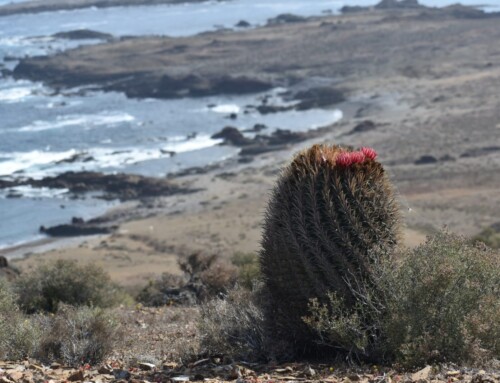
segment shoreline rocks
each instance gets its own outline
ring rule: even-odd
[[[118,199],[122,201],[159,196],[166,196],[180,193],[180,194],[192,192],[193,190],[177,186],[170,181],[164,178],[156,178],[130,174],[105,174],[97,172],[85,172],[66,172],[54,177],[46,177],[40,180],[29,179],[12,181],[0,181],[0,189],[24,185],[29,185],[33,187],[43,187],[59,189],[68,189],[71,193],[80,194],[91,192],[100,191],[105,192],[101,198],[109,200]]]

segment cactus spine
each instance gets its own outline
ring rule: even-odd
[[[371,255],[375,249],[383,251],[390,249],[396,244],[398,236],[399,210],[390,184],[381,164],[375,160],[376,152],[369,148],[363,148],[358,151],[337,146],[314,145],[296,156],[288,167],[284,169],[272,193],[265,219],[260,260],[269,302],[267,315],[272,320],[274,333],[293,341],[299,348],[311,343],[311,335],[302,319],[308,312],[308,304],[311,298],[325,299],[328,292],[335,292],[349,306],[354,306],[356,298],[349,285],[355,280],[370,280]]]

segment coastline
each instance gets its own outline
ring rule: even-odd
[[[21,14],[30,14],[46,12],[65,11],[81,9],[93,7],[98,8],[105,8],[129,6],[140,6],[144,5],[148,6],[161,5],[174,5],[188,3],[199,3],[208,1],[206,0],[73,0],[70,2],[58,0],[54,0],[44,1],[42,5],[39,0],[32,0],[19,3],[13,3],[0,6],[0,17]],[[230,1],[228,0],[214,0],[217,1]]]
[[[64,258],[101,264],[114,278],[132,288],[165,271],[177,272],[175,260],[196,251],[210,251],[230,258],[235,252],[257,252],[259,247],[260,225],[269,192],[281,167],[297,151],[313,143],[331,143],[375,147],[397,190],[406,224],[406,244],[415,245],[444,226],[461,234],[474,235],[483,227],[495,223],[500,215],[499,177],[500,161],[500,107],[500,55],[489,48],[500,36],[500,24],[491,19],[467,19],[448,16],[424,18],[414,11],[397,13],[378,11],[312,19],[296,24],[286,24],[241,32],[214,32],[181,39],[143,38],[72,50],[63,56],[26,59],[39,77],[45,67],[49,81],[54,73],[70,77],[72,65],[81,64],[84,79],[97,78],[112,66],[111,79],[124,75],[123,57],[132,52],[142,52],[141,44],[146,44],[147,49],[162,48],[164,52],[181,43],[188,47],[182,52],[164,56],[140,54],[130,63],[132,70],[148,61],[169,57],[165,72],[155,72],[158,68],[145,66],[150,79],[158,79],[165,75],[172,75],[186,63],[185,72],[196,72],[199,80],[219,78],[222,72],[237,77],[262,75],[275,86],[283,82],[297,84],[312,78],[321,83],[334,83],[346,91],[348,103],[334,106],[344,111],[344,118],[325,131],[323,135],[279,150],[255,155],[252,162],[242,163],[235,159],[207,172],[173,177],[180,186],[199,190],[188,195],[159,196],[139,202],[117,221],[119,229],[108,237],[96,239],[83,237],[78,245],[55,249],[13,261],[21,269],[31,268],[42,260]],[[202,69],[197,68],[196,60],[188,61],[201,45],[205,49],[197,51],[204,64]],[[121,82],[122,91],[144,78],[139,76],[135,81]],[[149,93],[152,80],[142,90]],[[391,45],[391,53],[380,48]],[[251,46],[253,57],[245,50]],[[405,23],[405,31],[401,32],[401,23]]]

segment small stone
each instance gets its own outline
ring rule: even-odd
[[[117,369],[113,370],[113,375],[114,375],[116,379],[120,380],[123,379],[127,380],[130,378],[131,374],[128,371],[124,370]]]
[[[54,370],[57,369],[61,368],[62,367],[61,364],[55,362],[51,364],[50,367],[50,368]]]
[[[455,377],[460,375],[461,374],[460,371],[456,370],[454,370],[446,372],[446,376],[449,377]]]
[[[303,374],[307,377],[314,377],[316,375],[316,371],[309,366],[307,366],[303,372]]]
[[[110,366],[106,365],[104,365],[100,367],[99,368],[97,371],[99,374],[106,375],[111,375],[113,370]]]
[[[10,372],[8,376],[11,380],[16,381],[17,381],[21,380],[24,376],[24,374],[22,372],[18,371],[12,371],[14,372]]]
[[[138,364],[139,368],[144,371],[150,371],[155,369],[156,368],[155,364],[149,363],[141,362],[139,363]]]
[[[165,370],[170,370],[174,369],[178,367],[178,364],[174,362],[167,362],[162,365],[162,369]]]
[[[419,382],[417,381],[424,380],[428,380],[430,377],[432,373],[432,367],[428,365],[429,366],[427,366],[415,373],[411,376],[412,381]]]
[[[67,380],[73,382],[79,381],[83,381],[85,379],[84,374],[82,370],[79,370],[68,376]]]
[[[30,369],[41,371],[43,371],[43,367],[35,364],[31,364],[27,367]]]
[[[192,367],[195,367],[206,364],[206,363],[210,362],[210,359],[208,358],[204,358],[206,359],[202,359],[197,361],[192,364]]]
[[[179,376],[171,378],[172,381],[177,382],[188,382],[190,380],[188,376]]]

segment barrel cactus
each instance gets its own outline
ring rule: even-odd
[[[274,334],[293,342],[296,348],[306,349],[314,343],[314,337],[302,319],[308,314],[308,306],[312,298],[325,301],[332,292],[341,298],[347,306],[354,307],[357,299],[352,287],[353,283],[370,280],[375,252],[386,252],[396,245],[399,235],[399,209],[390,183],[382,165],[376,161],[376,152],[370,148],[353,149],[339,146],[315,145],[297,154],[291,164],[284,169],[272,193],[265,218],[260,261],[268,303],[267,312]]]

